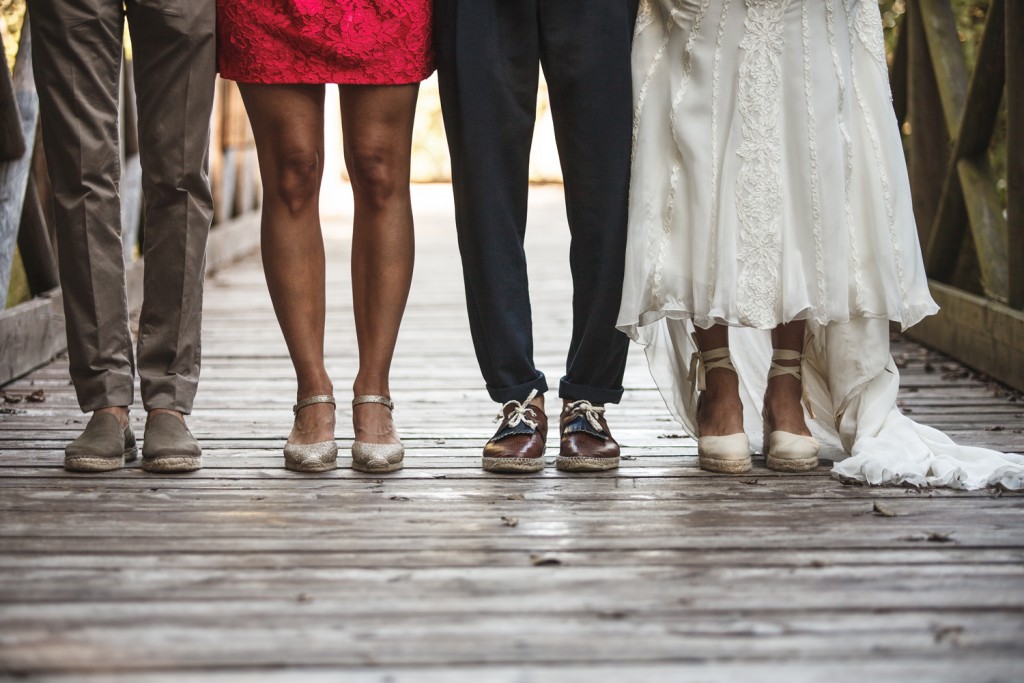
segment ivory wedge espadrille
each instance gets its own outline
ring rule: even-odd
[[[698,436],[698,466],[707,471],[731,474],[737,474],[749,471],[752,467],[749,440],[744,431],[733,434],[713,436]],[[691,361],[690,380],[696,383],[697,390],[703,392],[706,388],[706,372],[715,369],[723,369],[736,372],[731,360],[728,346],[701,352],[695,352]],[[698,399],[698,412],[700,404]]]
[[[819,465],[818,456],[820,444],[814,437],[771,429],[765,411],[763,411],[764,435],[763,452],[766,459],[766,466],[771,469],[784,472],[802,472],[815,469]],[[776,361],[802,361],[804,356],[798,351],[779,349],[773,351],[772,360],[767,379],[788,375],[801,382],[802,400],[809,414],[813,419],[813,411],[802,383],[802,365],[786,366],[781,365]]]

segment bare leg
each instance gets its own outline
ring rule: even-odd
[[[414,84],[394,86],[341,86],[341,105],[345,158],[352,184],[355,206],[351,262],[354,312],[359,354],[359,368],[353,387],[355,395],[374,394],[390,397],[389,376],[394,350],[412,279],[414,256],[414,233],[409,186],[412,131],[418,87]],[[380,404],[368,403],[354,407],[353,422],[356,441],[387,444],[399,442],[389,410]]]
[[[802,402],[802,383],[794,377],[787,375],[782,375],[769,380],[765,397],[765,415],[771,429],[784,431],[799,435],[810,436],[804,417]],[[776,327],[772,332],[773,348],[803,352],[806,321],[795,321]],[[780,366],[798,366],[800,361],[776,361]]]
[[[297,399],[334,392],[324,364],[325,302],[325,255],[319,215],[319,191],[323,168],[323,115],[324,87],[319,85],[271,85],[239,84],[252,126],[257,147],[264,191],[262,215],[262,255],[267,284],[297,377]],[[299,411],[288,442],[299,445],[331,440],[334,433],[334,405],[314,404]]]
[[[706,389],[701,396],[697,418],[699,436],[723,436],[743,432],[743,408],[739,393],[738,375],[729,369],[718,368],[706,372]],[[715,325],[705,330],[695,326],[695,334],[699,349],[705,351],[729,346],[729,327],[724,325]]]

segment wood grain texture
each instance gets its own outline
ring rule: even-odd
[[[281,681],[573,683],[672,681],[860,681],[865,680],[1012,681],[1024,663],[1024,496],[994,491],[956,492],[846,486],[830,477],[827,465],[795,476],[770,472],[757,457],[753,472],[733,478],[697,470],[695,445],[669,417],[636,348],[630,357],[624,401],[607,413],[625,454],[621,470],[592,476],[546,471],[526,476],[496,476],[480,470],[480,448],[492,431],[497,406],[486,397],[471,348],[448,187],[416,187],[417,273],[392,372],[397,423],[408,448],[406,469],[393,475],[371,476],[347,469],[351,412],[344,399],[357,367],[348,271],[350,213],[328,219],[328,367],[339,393],[340,470],[320,476],[284,471],[280,451],[290,424],[295,380],[256,258],[216,271],[207,282],[203,380],[190,425],[205,447],[206,468],[184,476],[149,476],[136,467],[96,476],[65,473],[60,467],[62,448],[83,426],[62,359],[3,388],[13,400],[0,415],[0,671],[43,681]],[[903,378],[902,409],[968,443],[1024,449],[1024,405],[1017,395],[912,342],[897,338],[892,349]],[[559,189],[533,187],[527,245],[533,296],[537,363],[552,379],[561,375],[571,319],[566,227]],[[29,403],[26,396],[41,389],[46,402]]]

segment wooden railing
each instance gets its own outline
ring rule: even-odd
[[[22,31],[13,74],[0,67],[0,385],[53,358],[65,348],[62,304],[58,280],[53,220],[48,211],[50,190],[38,125],[38,103],[32,71],[30,32],[26,23]],[[235,84],[218,80],[211,132],[211,179],[215,201],[215,218],[209,244],[207,266],[211,271],[258,247],[259,176],[253,140]],[[121,183],[122,231],[128,283],[129,304],[133,309],[140,305],[143,263],[139,257],[143,217],[143,199],[137,135],[133,71],[127,59],[122,73],[121,124],[122,172]],[[32,299],[4,310],[16,247]]]
[[[908,158],[916,218],[933,292],[943,311],[910,330],[910,335],[1013,387],[1024,391],[1024,96],[1024,2],[1020,0],[994,0],[990,1],[974,70],[969,74],[950,0],[907,0],[907,11],[899,31],[892,76],[894,102],[898,118],[908,133]],[[1006,117],[1006,200],[1002,200],[990,160],[992,136],[1001,115]]]

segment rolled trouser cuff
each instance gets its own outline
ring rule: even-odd
[[[624,391],[623,387],[614,388],[596,387],[572,383],[564,377],[560,379],[559,398],[570,401],[585,400],[595,405],[612,404],[619,403]]]
[[[532,391],[536,390],[538,394],[542,394],[548,390],[548,386],[544,374],[538,372],[538,377],[526,383],[510,387],[494,387],[488,386],[487,390],[492,400],[501,403],[505,403],[512,400],[523,402]]]

